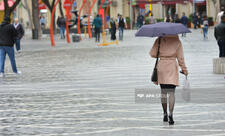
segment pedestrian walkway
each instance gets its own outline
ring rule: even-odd
[[[18,68],[23,72],[22,76],[15,77],[12,73],[10,65],[7,58],[6,71],[6,78],[0,80],[0,135],[19,135],[23,136],[27,135],[48,136],[58,135],[63,136],[122,136],[126,135],[133,136],[181,136],[225,136],[225,103],[176,103],[174,115],[175,125],[171,126],[162,122],[162,111],[160,103],[144,104],[139,104],[135,103],[134,96],[135,89],[146,88],[155,89],[159,88],[150,82],[150,77],[155,60],[149,57],[148,53],[154,41],[152,38],[135,38],[134,35],[136,31],[132,31],[125,31],[124,40],[117,45],[113,45],[102,47],[97,46],[94,40],[86,40],[79,43],[74,43],[68,44],[63,40],[56,40],[56,47],[51,48],[50,43],[46,38],[42,40],[31,40],[27,39],[22,41],[23,53],[17,57]],[[188,68],[190,74],[189,79],[191,83],[191,87],[199,89],[203,88],[223,90],[225,86],[225,75],[221,75],[213,74],[212,59],[218,57],[218,47],[213,37],[213,30],[209,29],[209,41],[204,41],[202,35],[199,30],[192,30],[193,34],[188,34],[186,38],[181,38],[183,43],[185,58]],[[224,91],[217,91],[218,95],[223,97]],[[182,84],[184,77],[180,75],[180,84]],[[203,93],[203,96],[199,95],[200,98],[208,95]],[[181,85],[178,89],[182,89]]]

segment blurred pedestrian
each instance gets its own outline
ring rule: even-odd
[[[217,16],[216,23],[219,24],[221,23],[221,18],[224,13],[225,9],[224,7],[221,7],[221,11],[219,12]]]
[[[44,29],[45,29],[45,26],[46,22],[44,16],[41,16],[40,20],[41,28]]]
[[[95,27],[95,32],[96,42],[100,42],[100,34],[102,25],[102,21],[99,15],[99,13],[94,19],[93,24]]]
[[[140,13],[137,19],[138,28],[142,27],[144,22],[144,16],[141,14]]]
[[[192,17],[193,22],[194,26],[194,29],[197,29],[198,19],[198,13],[195,12]]]
[[[184,12],[182,13],[181,22],[182,24],[187,27],[188,23],[188,19]],[[182,37],[186,37],[186,33],[184,33],[183,32]]]
[[[209,26],[208,17],[206,16],[204,16],[203,23],[202,27],[203,31],[204,40],[208,39],[208,24]]]
[[[150,51],[150,55],[154,58],[158,57],[157,56],[158,51],[159,53],[159,57],[160,59],[157,66],[158,80],[156,84],[160,84],[161,90],[161,101],[164,114],[163,121],[166,122],[168,121],[167,106],[167,93],[169,96],[169,124],[172,125],[174,124],[173,115],[174,106],[175,102],[175,92],[176,86],[180,85],[179,84],[179,79],[178,66],[179,63],[180,68],[181,66],[182,72],[186,75],[188,75],[188,71],[186,66],[185,64],[182,46],[181,41],[180,41],[178,36],[164,36],[166,37],[161,37],[156,40],[151,50]],[[158,44],[160,39],[161,43],[160,44],[160,49]],[[177,63],[178,59],[178,64]]]
[[[110,26],[111,30],[110,28],[111,32],[111,40],[116,40],[116,23],[114,19],[115,18],[111,18],[110,22]]]
[[[119,40],[121,40],[122,42],[123,38],[124,28],[126,28],[126,21],[121,14],[120,17],[117,22],[118,23],[119,35]]]
[[[18,18],[16,18],[15,17],[14,22],[13,24],[18,34],[15,40],[16,48],[17,52],[20,53],[21,51],[21,46],[20,42],[22,38],[24,35],[24,29],[22,25],[18,22]]]
[[[202,18],[199,14],[197,17],[197,24],[198,28],[201,28],[202,20]]]
[[[175,13],[174,17],[174,21],[172,22],[176,23],[180,23],[180,19],[177,13],[176,15]]]
[[[152,13],[149,19],[149,23],[151,24],[155,24],[156,23],[156,19],[154,17]]]
[[[8,54],[11,64],[13,72],[17,75],[17,74],[21,74],[21,72],[17,71],[16,60],[15,62],[14,45],[13,47],[16,37],[17,39],[18,34],[15,28],[11,23],[10,25],[10,17],[5,16],[3,21],[0,26],[0,77],[4,77],[4,68],[5,64],[6,54]]]
[[[65,39],[65,35],[66,23],[66,19],[63,17],[58,17],[57,22],[57,24],[60,29],[60,33],[61,39]]]
[[[106,19],[107,29],[110,24],[111,19],[109,15],[106,16]]]
[[[215,28],[214,35],[216,39],[219,46],[219,57],[225,57],[225,30],[224,32],[225,28],[225,14],[223,14],[221,18],[221,23],[216,26]]]
[[[164,18],[164,22],[170,22],[168,23],[172,22],[172,19],[170,15],[167,15],[165,19]]]
[[[118,12],[117,16],[117,20],[121,19],[120,18],[120,14]]]

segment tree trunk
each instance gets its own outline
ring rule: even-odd
[[[30,26],[29,26],[31,30],[35,27],[34,26],[31,14],[30,8],[29,8],[27,0],[24,0],[25,6],[24,7],[26,10],[27,11],[30,24]]]
[[[50,0],[42,0],[42,1],[48,8],[51,13],[51,15],[55,4],[55,0],[52,0],[51,4],[50,5]],[[53,30],[55,34],[56,32],[56,26],[55,19],[55,15],[54,13],[53,20]]]
[[[62,1],[61,0],[59,1],[59,5],[60,13],[61,17],[64,17],[64,15],[62,7]]]
[[[33,29],[39,32],[38,33],[40,36],[41,34],[40,20],[39,16],[38,1],[36,0],[32,0],[32,16],[34,28]]]
[[[4,9],[5,7],[4,12],[4,16],[8,16],[9,18],[10,14],[10,10],[8,4],[8,0],[4,0]]]
[[[54,13],[53,20],[53,33],[56,34],[57,33],[56,30],[56,26],[55,15]],[[52,16],[52,11],[53,9],[54,8],[50,9],[51,14]]]
[[[4,12],[4,16],[6,16],[10,17],[11,14],[20,2],[22,0],[16,0],[14,4],[13,3],[12,7],[9,7],[8,4],[8,0],[4,0],[4,8],[5,6]]]

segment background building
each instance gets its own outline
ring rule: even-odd
[[[172,0],[168,1],[164,0],[112,0],[112,2],[109,8],[109,10],[106,14],[111,17],[116,18],[118,14],[122,14],[125,18],[130,18],[135,24],[136,20],[136,19],[139,14],[143,14],[145,15],[150,11],[151,11],[156,19],[161,19],[165,18],[169,13],[171,15],[178,14],[180,18],[182,14],[184,11],[188,17],[190,15],[194,12],[199,12],[202,16],[206,15],[212,18],[213,18],[214,21],[218,12],[221,6],[225,6],[225,0],[195,0],[194,4],[192,0]],[[30,26],[30,22],[27,9],[25,9],[25,1],[27,1],[28,7],[30,8],[30,12],[32,12],[31,8],[31,0],[25,0],[21,0],[21,4],[17,7],[15,12],[12,16],[17,16],[25,27],[29,27]],[[46,20],[46,28],[49,28],[50,24],[51,13],[49,11],[45,5],[39,0],[39,6],[40,16],[44,16]],[[83,10],[82,11],[82,15],[88,14],[90,8],[92,4],[92,0],[87,0]],[[93,10],[91,14],[91,19],[95,18],[94,17],[98,12],[98,6],[100,5],[101,1],[102,0],[98,0],[94,6]],[[84,0],[74,0],[73,6],[73,10],[77,9],[78,10],[79,10],[83,1]],[[3,17],[3,12],[4,14],[1,4],[0,7],[0,19],[4,18]],[[106,11],[107,4],[108,4],[110,0],[106,0],[103,6],[103,7]],[[57,8],[56,11],[56,18],[61,15],[60,14],[59,8]],[[65,0],[62,0],[62,4],[63,4]],[[0,0],[0,4],[2,1],[4,0]],[[63,9],[65,15],[65,11],[63,7]],[[83,21],[87,21],[87,19]]]

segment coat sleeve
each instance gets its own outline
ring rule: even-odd
[[[14,26],[12,24],[10,28],[11,36],[13,39],[14,40],[18,37],[18,33]]]
[[[21,28],[21,32],[22,36],[23,37],[25,33],[23,26],[20,24]]]
[[[187,70],[187,68],[185,64],[183,50],[183,48],[180,42],[178,49],[177,50],[177,55],[178,63],[182,70],[183,71]]]
[[[214,35],[217,41],[218,38],[217,35],[217,31],[215,26],[214,31]]]
[[[154,43],[152,48],[149,53],[151,57],[156,58],[157,57],[158,45],[158,39],[156,39]]]

